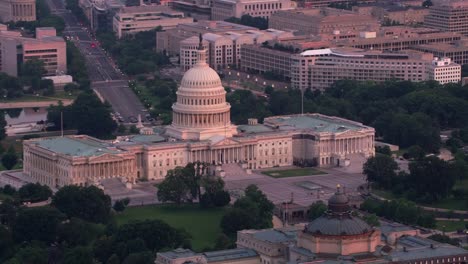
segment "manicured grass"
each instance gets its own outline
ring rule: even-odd
[[[392,192],[379,189],[372,189],[372,191],[370,191],[376,195],[389,200],[397,199],[398,197],[395,196]]]
[[[457,221],[437,221],[436,224],[436,229],[446,232],[451,232],[465,229],[465,223],[468,223],[468,222],[464,222],[456,220]]]
[[[27,102],[32,102],[51,101],[63,99],[75,99],[79,93],[80,92],[74,92],[74,93],[70,95],[67,93],[63,91],[59,91],[54,94],[55,95],[47,96],[39,96],[28,94],[22,96],[22,97],[11,99],[2,99],[1,98],[0,103],[6,103]]]
[[[326,173],[316,169],[310,168],[299,168],[297,169],[282,170],[266,171],[262,171],[262,173],[268,176],[276,178],[296,177],[299,176],[308,176],[313,175],[326,174]]]
[[[424,204],[424,206],[426,206],[438,208],[453,210],[468,210],[468,208],[466,200],[462,199],[451,198],[447,198],[440,201],[432,203],[433,204]]]
[[[221,234],[220,222],[225,210],[222,208],[202,209],[197,205],[184,205],[180,206],[172,205],[149,205],[151,206],[133,207],[129,207],[122,213],[115,216],[118,226],[134,220],[159,219],[164,221],[175,228],[183,228],[192,235],[192,246],[195,251],[200,251],[207,247],[211,247],[214,246],[215,241],[219,234]]]
[[[0,193],[0,201],[10,198],[11,200],[12,196],[4,194],[5,193]]]

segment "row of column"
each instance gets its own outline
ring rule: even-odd
[[[12,6],[13,12],[13,16],[34,16],[34,12],[35,12],[33,4],[13,4]]]
[[[321,141],[321,152],[326,153],[332,153],[330,152],[341,154],[354,153],[371,150],[373,147],[374,136],[368,136],[366,137],[362,137],[342,139],[332,140]]]
[[[111,162],[107,162],[92,164],[85,164],[73,167],[73,171],[72,172],[73,178],[78,177],[84,177],[92,179],[110,178],[118,176],[125,176],[130,175],[134,170],[134,165],[132,160],[124,160],[126,161]]]
[[[175,124],[183,126],[198,127],[203,127],[222,126],[230,124],[230,119],[229,112],[220,113],[214,114],[186,114],[178,113],[174,112],[174,120]]]
[[[193,151],[191,156],[192,162],[200,161],[203,162],[208,162],[210,163],[214,161],[216,163],[229,163],[238,162],[246,160],[253,160],[255,156],[256,146],[254,145],[249,145],[242,147],[237,147],[221,149],[207,150],[197,150]]]

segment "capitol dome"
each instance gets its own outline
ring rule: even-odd
[[[226,100],[226,92],[223,86],[220,78],[216,71],[209,67],[206,61],[206,50],[203,46],[201,35],[200,37],[199,48],[197,51],[197,63],[184,74],[180,86],[177,91],[177,100],[172,107],[173,113],[172,124],[166,128],[166,134],[173,138],[184,140],[205,140],[216,136],[231,137],[237,133],[236,127],[230,123],[230,105]]]
[[[181,82],[181,87],[188,88],[213,88],[222,87],[221,79],[216,71],[211,68],[199,63],[195,65],[185,73]]]

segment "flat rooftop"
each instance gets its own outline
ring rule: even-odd
[[[239,248],[237,249],[223,250],[203,253],[208,263],[212,262],[225,261],[231,260],[232,261],[246,258],[250,258],[257,257],[258,255],[254,250],[245,248]]]
[[[293,241],[296,239],[296,232],[294,231],[288,231],[272,229],[270,230],[265,230],[253,233],[253,237],[259,240],[272,243],[279,243]]]
[[[183,258],[195,256],[201,254],[198,254],[189,249],[185,249],[180,248],[170,251],[158,253],[160,255],[166,258],[171,259]]]
[[[182,23],[183,27],[196,29],[197,31],[200,30],[205,30],[213,33],[231,31],[241,31],[254,30],[257,28],[242,25],[228,22],[224,21],[208,21],[202,20],[204,21],[200,21],[193,23],[187,24],[183,24]]]
[[[446,244],[439,243],[435,241],[428,239],[420,237],[408,236],[404,236],[397,240],[397,249],[389,253],[389,258],[393,260],[400,261],[406,261],[416,259],[437,258],[448,256],[446,257],[451,257],[459,255],[464,255],[468,256],[468,251],[462,248]]]
[[[54,138],[41,139],[33,142],[33,143],[40,147],[56,153],[72,156],[97,156],[105,154],[117,154],[123,152],[116,149],[109,144],[105,142],[100,141],[87,137],[58,137]]]
[[[368,127],[360,123],[336,117],[332,117],[326,116],[319,114],[303,114],[305,115],[300,115],[278,116],[266,118],[265,117],[264,124],[270,127],[274,127],[280,130],[285,130],[304,129],[313,130],[317,132],[326,132],[337,133],[344,132],[349,130],[358,131],[364,129],[373,129],[370,127]]]

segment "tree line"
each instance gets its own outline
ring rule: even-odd
[[[155,71],[160,67],[170,63],[169,58],[163,53],[155,52],[156,42],[156,32],[161,30],[160,26],[153,30],[139,32],[133,35],[127,35],[118,40],[113,32],[97,31],[96,36],[102,47],[114,57],[120,69],[127,74],[132,75],[151,73]]]

